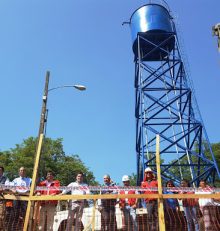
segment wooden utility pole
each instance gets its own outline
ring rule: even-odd
[[[213,36],[217,36],[218,38],[218,50],[220,53],[220,23],[216,24],[216,25],[212,27],[212,30]]]
[[[38,138],[39,138],[41,134],[44,134],[45,124],[46,120],[47,106],[47,104],[48,91],[49,83],[50,73],[51,72],[47,71],[46,76],[45,86],[43,98],[42,108],[41,113],[40,124]]]
[[[39,165],[40,158],[42,146],[44,135],[45,126],[47,109],[47,104],[48,90],[50,73],[48,70],[46,73],[46,78],[44,92],[42,106],[40,121],[40,124],[38,136],[37,146],[35,159],[33,173],[32,178],[32,182],[30,190],[29,198],[30,198],[33,196],[35,188],[36,188],[36,182]],[[34,207],[34,202],[33,202],[29,199],[25,218],[24,227],[23,229],[24,231],[31,230],[32,218],[33,217],[29,215],[32,215]],[[29,223],[29,227],[28,225]]]

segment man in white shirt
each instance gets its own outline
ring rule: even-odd
[[[20,194],[27,194],[30,190],[30,186],[32,181],[31,178],[27,177],[26,176],[26,171],[24,167],[21,167],[19,170],[19,177],[14,179],[11,183],[10,185],[13,186],[18,186],[15,188],[15,192],[16,192]]]
[[[72,229],[73,221],[75,216],[75,224],[74,231],[79,231],[80,229],[81,220],[83,213],[84,206],[85,204],[85,200],[77,200],[75,199],[70,201],[68,215],[67,221],[67,225],[66,229],[67,231],[71,231]],[[66,187],[68,188],[61,193],[61,194],[65,194],[71,191],[71,195],[83,195],[88,194],[90,193],[88,188],[88,185],[83,182],[83,178],[84,176],[82,172],[79,172],[76,177],[76,181],[71,183]]]
[[[21,167],[19,170],[19,177],[14,179],[10,184],[12,186],[16,186],[14,190],[13,190],[16,194],[16,192],[20,194],[26,194],[29,192],[31,183],[32,182],[31,178],[27,177],[26,176],[26,171],[24,167]],[[25,217],[26,210],[27,206],[27,202],[26,201],[22,201],[16,200],[18,201],[14,201],[15,219],[15,221],[23,220]]]

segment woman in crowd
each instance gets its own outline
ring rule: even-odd
[[[214,200],[211,198],[199,198],[198,201],[201,212],[203,216],[204,223],[205,229],[205,231],[209,230],[213,230],[214,227],[211,226],[211,216],[210,212],[211,206],[215,205]],[[212,188],[208,185],[207,184],[205,180],[201,180],[199,184],[199,190],[195,193],[200,194],[212,194],[213,192],[213,188]],[[216,230],[215,228],[214,230]]]
[[[178,201],[176,198],[169,198],[164,201],[165,216],[166,224],[166,230],[182,230],[178,228],[181,226],[180,225],[178,211],[179,213],[180,209]],[[175,187],[175,186],[172,180],[170,180],[165,184],[166,189],[164,192],[164,194],[173,194],[177,193],[171,189]]]
[[[190,198],[185,198],[187,199],[182,199],[182,203],[184,211],[185,216],[187,221],[187,227],[188,231],[191,231],[196,230],[194,231],[199,231],[199,225],[197,213],[198,209],[198,204],[197,200]],[[189,182],[185,179],[183,179],[180,186],[183,188],[187,189],[187,187],[190,187]],[[187,194],[194,194],[194,192],[188,191],[183,191],[180,193]],[[194,224],[194,229],[193,227]]]

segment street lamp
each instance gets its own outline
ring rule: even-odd
[[[48,92],[49,93],[51,91],[62,88],[74,88],[80,91],[85,91],[86,89],[87,88],[83,85],[78,85],[78,84],[76,85],[64,85],[51,88],[47,90],[46,95],[43,96],[43,102],[47,103]],[[47,122],[48,110],[46,106],[44,110],[45,110],[47,111],[43,111],[44,117],[44,121],[42,117],[41,125],[42,123],[42,128],[39,128],[42,130],[40,131],[41,133],[45,132],[46,134],[46,127],[45,123]]]
[[[43,101],[41,112],[40,124],[38,138],[37,148],[36,153],[34,166],[32,179],[32,183],[29,196],[33,196],[36,185],[36,181],[39,164],[40,159],[41,155],[42,141],[43,141],[45,125],[46,120],[47,106],[47,102],[48,92],[56,89],[70,87],[76,88],[78,90],[82,91],[86,90],[86,87],[82,85],[65,85],[56,87],[49,89],[48,90],[49,85],[49,81],[50,73],[51,72],[47,71],[46,76],[45,86],[44,90]],[[30,215],[33,211],[31,212],[31,206],[33,203],[30,199],[28,202],[27,208],[24,225],[24,230],[27,230],[28,226],[28,222],[31,227],[31,225],[32,219],[30,219]],[[32,210],[33,208],[33,206],[32,205]]]
[[[45,124],[46,120],[47,106],[46,108],[47,104],[48,92],[54,90],[62,88],[67,88],[71,87],[76,89],[82,91],[86,90],[86,87],[83,85],[75,84],[77,85],[67,85],[59,86],[48,89],[49,83],[49,79],[50,73],[51,72],[47,71],[46,76],[45,86],[43,98],[43,103],[42,107],[40,123],[39,133],[38,137],[39,135],[44,133]]]
[[[64,85],[62,86],[54,87],[49,89],[48,92],[56,89],[63,88],[67,88],[71,87],[76,89],[82,91],[86,90],[86,87],[82,85]]]

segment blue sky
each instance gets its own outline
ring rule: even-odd
[[[1,117],[0,150],[3,151],[14,147],[30,136],[37,136],[38,132],[45,77],[46,70],[51,71],[50,88],[67,84],[83,84],[87,86],[87,91],[81,92],[71,89],[62,89],[50,92],[48,104],[49,112],[47,131],[47,136],[54,138],[63,137],[64,151],[71,154],[78,154],[82,160],[94,173],[97,180],[102,181],[102,176],[108,172],[116,182],[120,182],[122,175],[136,172],[135,144],[134,89],[134,68],[131,38],[129,26],[121,26],[122,22],[128,20],[135,9],[149,1],[137,0],[93,0],[82,1],[64,0],[60,1],[54,0],[27,0],[14,1],[2,0],[0,3],[0,26],[1,30],[0,43],[0,75],[1,82],[0,89]],[[219,128],[220,109],[219,105],[220,93],[220,55],[217,51],[217,42],[216,37],[212,37],[212,26],[220,21],[220,0],[209,1],[203,0],[186,1],[166,0],[178,21],[181,29],[181,36],[184,41],[184,50],[188,57],[190,68],[191,77],[194,83],[196,96],[209,138],[211,142],[220,142]]]

